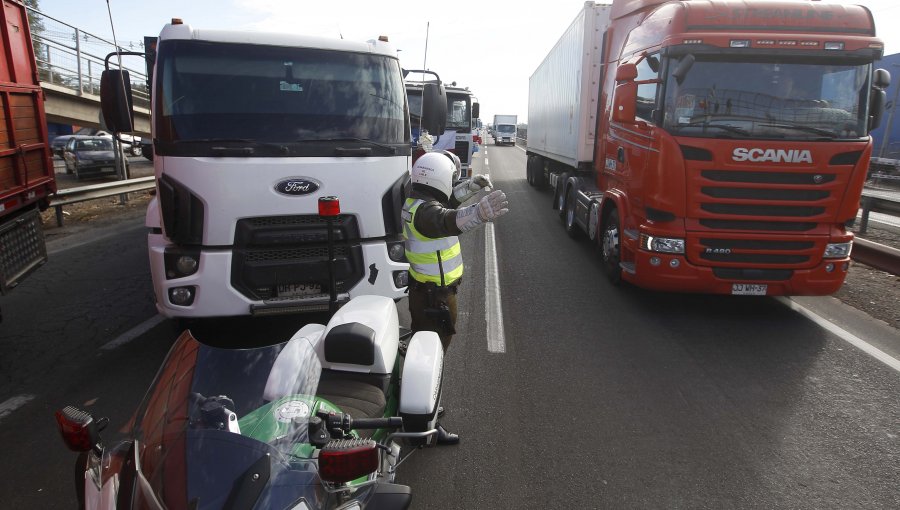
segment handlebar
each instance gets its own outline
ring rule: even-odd
[[[351,430],[358,429],[402,428],[403,424],[402,417],[370,418],[353,419],[349,414],[341,413],[328,413],[321,417],[325,420],[328,431],[335,431],[339,430],[348,434]]]
[[[403,426],[403,421],[401,417],[390,417],[386,418],[379,418],[369,419],[365,418],[361,419],[351,419],[351,428],[356,429],[368,429],[391,428],[399,428]]]

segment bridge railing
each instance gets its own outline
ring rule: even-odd
[[[100,81],[106,55],[114,51],[118,47],[111,42],[28,7],[29,22],[32,34],[32,40],[39,71],[40,81],[71,89],[79,95],[100,95]],[[139,60],[133,57],[123,57],[123,66],[131,75],[131,82],[135,106],[149,109],[150,104],[145,71],[133,66]],[[130,43],[127,47],[122,45],[118,46],[120,51],[143,51],[140,43]],[[118,67],[118,61],[114,59],[109,63],[113,67]]]

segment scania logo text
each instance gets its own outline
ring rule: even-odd
[[[811,151],[804,149],[776,149],[748,148],[738,147],[733,150],[732,158],[735,161],[741,162],[745,161],[756,162],[773,162],[777,163],[781,162],[790,163],[812,163]]]
[[[280,181],[275,186],[275,191],[281,194],[293,196],[307,195],[316,192],[320,187],[320,183],[312,179],[303,177],[298,177]]]

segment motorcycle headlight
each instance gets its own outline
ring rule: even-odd
[[[841,243],[831,243],[826,245],[823,257],[828,259],[835,258],[844,258],[849,257],[852,249],[852,240],[851,242]]]

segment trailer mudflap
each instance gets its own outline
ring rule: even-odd
[[[32,208],[6,221],[0,228],[0,286],[0,294],[6,294],[33,271],[45,263],[48,259],[40,217],[37,208]]]

